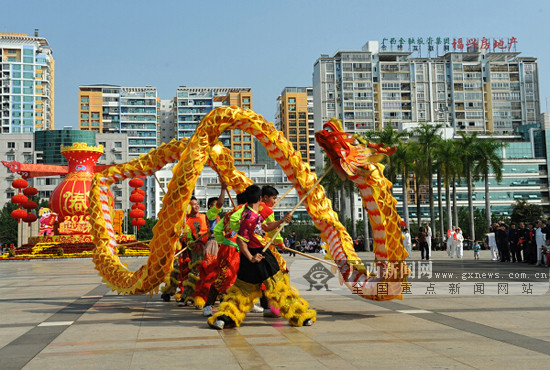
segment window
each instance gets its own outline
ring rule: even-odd
[[[15,149],[15,142],[8,142],[7,145],[8,145],[8,149]]]
[[[116,161],[117,160],[122,160],[122,154],[119,153],[115,153],[114,157]]]
[[[7,161],[15,161],[15,155],[11,154],[8,154],[7,157]]]
[[[24,142],[24,148],[32,148],[32,142]]]
[[[114,142],[114,147],[117,148],[121,148],[122,146],[122,142]]]

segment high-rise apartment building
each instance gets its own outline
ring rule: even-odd
[[[36,131],[54,129],[54,78],[55,64],[51,49],[46,39],[38,36],[38,30],[35,30],[34,37],[19,33],[0,33],[0,130],[2,134],[13,133],[32,133]]]
[[[368,41],[361,51],[339,51],[334,56],[322,55],[314,64],[313,89],[315,112],[315,126],[318,131],[324,122],[335,116],[341,119],[347,131],[359,133],[374,129],[379,130],[389,124],[397,129],[401,123],[414,122],[443,122],[454,128],[455,133],[460,131],[504,134],[513,133],[520,126],[539,124],[538,66],[536,58],[520,57],[518,52],[508,50],[491,52],[487,49],[475,47],[463,51],[450,51],[441,56],[427,57],[414,57],[413,52],[400,50],[380,51],[378,42]]]
[[[548,184],[547,153],[544,135],[547,131],[541,120],[537,58],[521,56],[515,49],[517,40],[486,40],[462,45],[460,39],[446,38],[446,45],[441,45],[445,54],[441,55],[423,41],[406,52],[406,43],[416,39],[391,39],[389,47],[369,40],[360,51],[339,51],[332,56],[323,55],[314,63],[313,86],[315,130],[320,130],[324,122],[333,117],[341,118],[345,131],[361,134],[368,130],[380,130],[390,124],[396,129],[404,129],[416,126],[420,122],[446,124],[448,137],[458,139],[458,132],[478,132],[480,137],[492,137],[506,144],[498,154],[503,160],[503,179],[499,184],[492,173],[489,181],[492,211],[504,215],[510,215],[514,200],[521,199],[548,209]],[[476,181],[473,195],[475,208],[484,208],[484,183]],[[457,197],[459,206],[467,206],[468,197],[464,184],[459,184]],[[427,218],[429,201],[427,191],[424,197],[420,193],[422,218]],[[402,213],[401,179],[394,186],[394,194],[398,201],[398,211]],[[316,150],[316,165],[322,165],[323,156],[321,150]],[[416,218],[416,209],[410,208],[410,216]],[[429,52],[421,55],[421,49]]]
[[[301,154],[303,161],[309,163],[312,170],[315,170],[315,147],[313,111],[313,89],[310,87],[285,87],[277,99],[276,126],[294,146]]]
[[[177,88],[176,105],[176,117],[175,122],[176,126],[176,139],[181,139],[185,137],[191,137],[194,133],[197,126],[205,115],[213,109],[223,106],[230,106],[234,105],[246,109],[252,109],[252,93],[250,88],[229,87],[225,88],[201,87],[191,87],[181,86]],[[238,130],[226,132],[220,136],[219,141],[226,147],[231,149],[235,162],[239,164],[249,164],[254,163],[254,148],[252,135]]]
[[[160,118],[159,122],[160,136],[160,143],[167,143],[176,137],[175,123],[175,111],[174,109],[175,99],[161,99],[159,103],[160,105]]]
[[[79,129],[95,131],[102,133],[126,133],[128,137],[128,148],[130,157],[136,157],[157,147],[160,142],[159,122],[160,118],[160,100],[157,95],[157,89],[149,86],[143,87],[124,87],[112,85],[88,85],[79,87]]]

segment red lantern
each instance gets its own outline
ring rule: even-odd
[[[11,200],[13,204],[22,204],[28,201],[28,199],[25,195],[21,194],[17,194],[13,196]]]
[[[132,190],[131,194],[138,194],[145,195],[145,191],[141,189],[137,188],[137,189]]]
[[[32,187],[28,187],[23,190],[23,194],[29,197],[31,197],[37,194],[38,192],[38,190],[36,188]]]
[[[136,209],[145,210],[146,208],[146,206],[144,204],[140,203],[137,203],[133,204],[131,208],[132,210]]]
[[[129,199],[132,203],[139,203],[144,201],[144,196],[140,194],[132,194]]]
[[[143,210],[137,209],[133,209],[135,210],[131,210],[129,214],[131,218],[133,218],[135,219],[144,217],[145,213]]]
[[[144,184],[143,180],[142,180],[139,178],[134,178],[129,181],[129,183],[130,187],[137,188],[139,188],[143,186]]]
[[[22,207],[25,209],[30,210],[35,209],[37,207],[37,203],[31,200],[27,200],[29,201],[22,203]]]
[[[27,212],[25,210],[18,208],[11,212],[11,217],[17,219],[19,224],[20,220],[27,216]]]
[[[132,225],[137,227],[138,231],[139,231],[140,226],[146,225],[145,224],[145,220],[142,218],[134,218],[131,223]]]
[[[22,218],[22,221],[28,223],[28,225],[29,225],[37,220],[37,216],[36,215],[32,213],[28,213],[25,217]]]
[[[15,188],[20,189],[26,188],[28,186],[28,182],[24,179],[22,178],[18,178],[20,179],[17,179],[12,182],[12,186]]]

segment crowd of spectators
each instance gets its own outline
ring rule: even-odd
[[[541,220],[526,224],[520,221],[519,225],[512,223],[509,226],[503,222],[493,224],[487,235],[487,243],[491,251],[492,259],[502,262],[513,262],[518,263],[523,262],[538,266],[549,266],[550,232],[550,218],[545,223]]]

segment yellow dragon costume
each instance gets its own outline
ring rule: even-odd
[[[93,257],[96,268],[106,284],[120,294],[152,294],[158,292],[159,286],[169,277],[179,236],[184,225],[185,212],[197,180],[208,160],[212,160],[224,181],[239,194],[253,182],[241,172],[236,170],[229,150],[221,145],[217,138],[226,130],[242,130],[255,136],[267,150],[270,157],[276,160],[302,198],[315,184],[317,177],[302,160],[301,156],[287,139],[259,114],[233,106],[214,109],[203,118],[194,135],[188,140],[172,141],[130,162],[114,166],[96,174],[92,182],[89,197],[89,209],[92,234],[96,246]],[[350,141],[346,133],[339,135],[354,152],[362,151],[359,171],[346,175],[358,185],[374,231],[375,261],[381,268],[381,273],[375,276],[367,270],[355,252],[351,238],[333,210],[322,186],[318,186],[311,191],[304,203],[306,209],[327,245],[327,249],[332,260],[338,264],[340,273],[349,284],[361,287],[361,297],[374,300],[389,300],[401,297],[402,285],[406,280],[408,269],[404,263],[392,264],[387,261],[403,261],[406,256],[399,227],[401,222],[395,208],[395,200],[389,191],[391,184],[382,175],[383,166],[377,162],[384,151],[368,148],[356,140]],[[149,176],[173,161],[180,161],[173,167],[173,177],[168,186],[150,244],[150,255],[146,263],[136,271],[130,271],[120,260],[117,254],[117,245],[110,212],[109,189],[112,184],[137,176]],[[346,163],[346,156],[339,159]],[[373,162],[367,160],[370,154]]]

